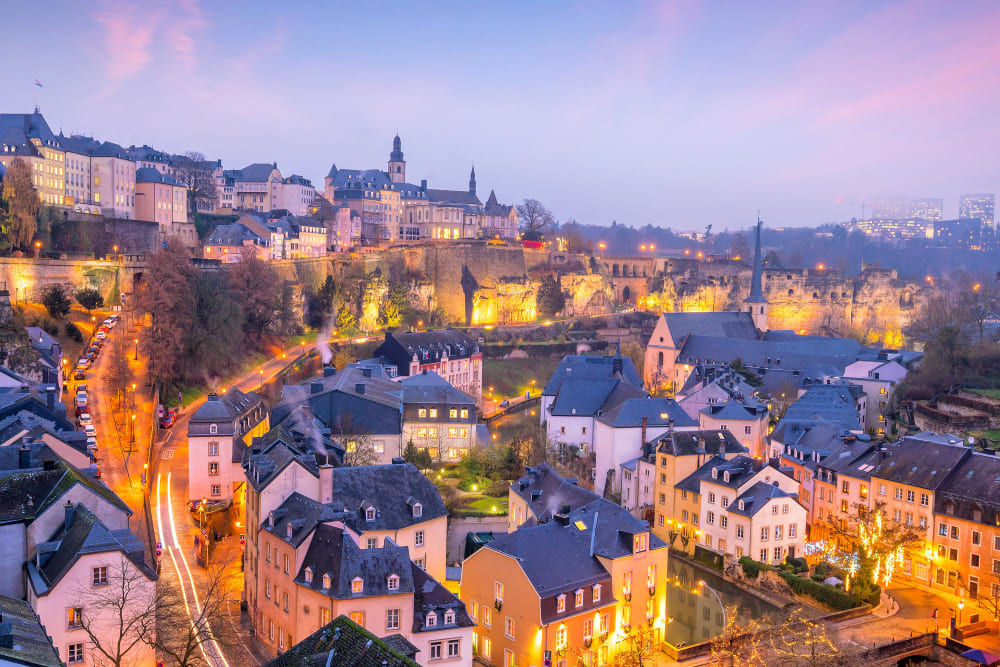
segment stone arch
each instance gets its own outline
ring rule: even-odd
[[[622,303],[629,303],[631,299],[631,288],[627,285],[622,288]]]
[[[612,266],[612,275],[616,277],[619,276],[619,265],[615,262]]]
[[[818,293],[816,292],[814,292],[812,296],[814,300],[815,299],[819,299],[820,298]]]
[[[658,369],[663,367],[664,359],[664,355],[663,351],[659,351],[657,361],[657,365]]]
[[[789,289],[787,292],[787,296],[790,297],[794,296],[794,291],[793,289]]]

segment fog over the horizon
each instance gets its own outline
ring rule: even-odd
[[[474,162],[482,197],[493,187],[502,201],[539,198],[560,218],[596,224],[664,225],[678,229],[747,228],[759,210],[769,226],[801,226],[860,217],[861,207],[849,202],[918,197],[945,198],[945,217],[956,217],[961,193],[1000,191],[1000,39],[1000,4],[984,2],[723,3],[459,3],[210,3],[197,0],[140,2],[48,3],[43,17],[35,3],[16,0],[5,7],[7,53],[20,55],[31,66],[0,68],[1,112],[27,112],[37,103],[55,131],[85,133],[124,144],[149,143],[169,152],[199,151],[231,168],[275,160],[284,175],[302,174],[320,187],[329,167],[384,168],[394,132],[401,133],[410,183],[427,177],[435,187],[464,188]]]

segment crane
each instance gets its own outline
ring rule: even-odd
[[[873,206],[862,201],[860,202],[846,202],[850,205],[859,206],[861,207],[861,220],[866,219],[865,214],[865,208],[871,210]]]

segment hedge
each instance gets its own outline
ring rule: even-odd
[[[716,552],[709,550],[697,545],[693,556],[693,560],[716,570],[722,571],[724,564],[723,556]]]
[[[880,588],[876,585],[871,595],[866,599],[862,599],[844,591],[772,566],[752,559],[748,557],[743,557],[738,560],[746,576],[751,579],[756,579],[763,570],[775,571],[781,578],[785,580],[796,594],[804,594],[839,611],[854,608],[866,603],[873,606],[877,605],[880,597]]]

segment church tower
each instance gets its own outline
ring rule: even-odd
[[[393,149],[390,154],[388,165],[388,169],[390,181],[394,183],[401,183],[405,182],[405,173],[406,165],[401,148],[401,140],[398,134],[394,137],[393,144]]]
[[[469,193],[476,196],[476,177],[474,168],[474,164],[471,170],[469,184]]]
[[[750,291],[748,297],[743,301],[744,311],[750,314],[754,325],[760,333],[768,330],[768,303],[763,294],[762,285],[762,269],[763,263],[761,245],[761,234],[763,222],[758,219],[756,230],[754,262]]]

